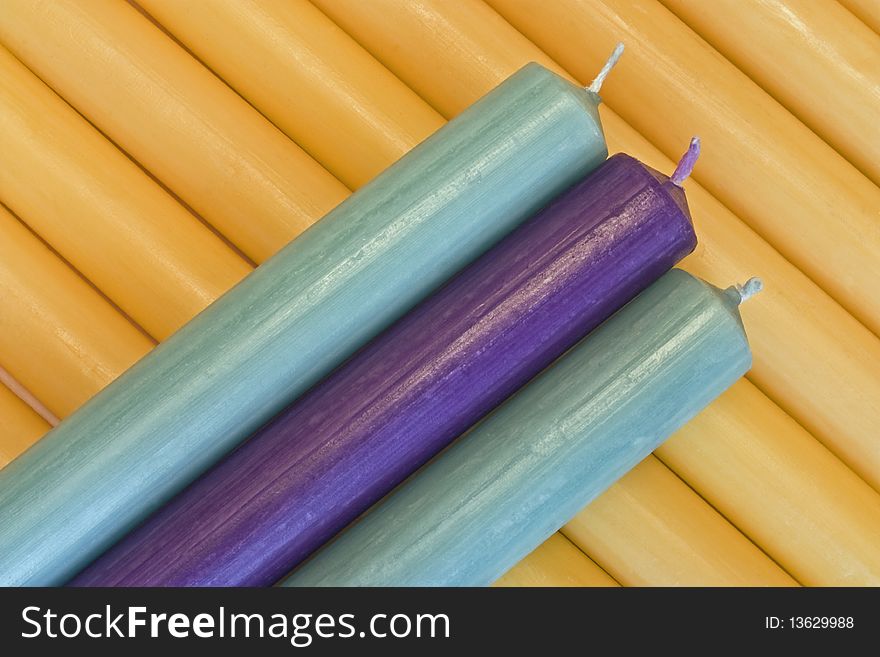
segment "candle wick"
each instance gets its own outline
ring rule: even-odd
[[[763,289],[763,283],[761,279],[757,277],[753,277],[748,279],[743,285],[736,284],[735,288],[740,298],[740,304],[746,301]]]
[[[598,74],[592,82],[587,88],[588,91],[598,94],[606,78],[621,56],[624,50],[624,43],[618,43],[610,56]]]
[[[677,186],[681,186],[685,179],[689,177],[699,157],[701,148],[701,143],[699,137],[693,137],[687,150],[679,161],[677,166],[671,177],[671,181]]]

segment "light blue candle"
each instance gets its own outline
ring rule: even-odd
[[[737,306],[753,285],[721,291],[679,270],[672,270],[570,351],[442,455],[425,467],[285,581],[288,586],[478,586],[492,583],[547,538],[748,370],[752,358]]]
[[[147,356],[0,473],[0,583],[8,585],[48,585],[65,581],[347,357],[537,210],[600,164],[607,154],[597,111],[597,93],[577,87],[533,63],[525,67],[352,196]]]

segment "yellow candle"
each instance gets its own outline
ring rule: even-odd
[[[361,47],[307,0],[276,0],[260,3],[220,0],[209,2],[183,3],[176,0],[143,0],[138,3],[237,91],[345,184],[354,189],[363,185],[444,123],[443,118],[379,63],[365,53]]]
[[[651,457],[643,462],[591,504],[563,528],[562,532],[623,586],[795,586],[796,582],[723,518],[691,491],[686,484],[655,458]]]
[[[704,148],[693,177],[877,334],[880,330],[880,189],[655,0],[489,0],[491,4],[528,37],[580,79],[588,78],[618,40],[627,42],[627,53],[602,91],[608,104],[670,157],[677,155],[693,133],[702,137]]]
[[[738,382],[714,403],[715,412],[701,414],[657,450],[656,454],[704,498],[803,584],[817,586],[879,586],[880,578],[880,496],[815,440],[786,414],[767,402],[762,393],[745,381]]]
[[[57,416],[64,418],[152,348],[153,342],[132,325],[96,291],[0,205],[0,296],[3,300],[3,310],[0,314],[0,352],[3,366]]]
[[[494,583],[496,587],[618,587],[618,583],[561,534],[556,533]]]
[[[7,163],[0,168],[0,199],[130,316],[157,339],[166,337],[249,272],[249,265],[151,179],[5,49],[0,46],[0,149]],[[41,349],[33,353],[40,359]]]
[[[699,0],[660,0],[677,16],[876,183],[880,181],[880,37],[837,2],[808,0],[757,0],[745,5],[739,0],[714,0],[710,4]]]
[[[51,426],[23,401],[4,385],[0,385],[0,469],[41,437]]]
[[[700,241],[696,251],[683,265],[698,276],[720,283],[759,272],[766,283],[766,291],[744,310],[755,357],[750,379],[880,491],[880,450],[873,438],[880,423],[880,377],[876,363],[880,362],[880,341],[704,189],[690,179],[686,186]],[[385,0],[363,3],[352,0],[314,0],[396,74],[447,116],[452,116],[530,60],[553,68],[555,63],[482,2],[444,3],[436,0],[402,3]],[[671,171],[675,165],[603,104],[603,120],[610,151],[628,152],[660,171]]]
[[[349,190],[228,87],[127,2],[43,2],[39,0],[4,0],[0,20],[0,40],[41,78],[251,258],[261,262],[340,202]]]
[[[839,3],[845,7],[873,30],[877,33],[880,33],[880,4],[875,0],[838,0]]]

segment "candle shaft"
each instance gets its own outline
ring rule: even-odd
[[[617,587],[618,583],[562,535],[557,533],[552,536],[495,582],[493,586],[506,587]]]
[[[880,579],[880,496],[787,415],[763,399],[764,395],[753,386],[741,380],[715,402],[721,413],[702,413],[657,450],[657,455],[689,483],[694,489],[802,583],[811,586],[877,586]],[[734,412],[738,408],[752,409],[747,413]]]
[[[562,533],[624,586],[796,586],[797,582],[792,578],[723,517],[699,499],[688,486],[655,457],[642,462],[563,526]],[[701,434],[701,443],[713,440],[712,434]]]
[[[90,286],[4,208],[0,205],[0,295],[3,299],[3,310],[0,314],[0,350],[3,366],[57,416],[65,417],[149,351],[153,343],[133,326]]]
[[[758,0],[746,6],[735,0],[718,0],[710,4],[692,0],[660,0],[677,16],[871,179],[876,184],[880,184],[880,122],[876,119],[880,108],[880,37],[836,2],[816,2],[812,0]]]
[[[0,384],[0,469],[16,457],[50,429],[50,425],[5,385]]]
[[[182,3],[171,0],[145,0],[141,5],[237,91],[352,190],[363,185],[445,123],[442,117],[368,54],[308,0],[262,3],[244,3],[233,0],[219,0],[208,3]]]
[[[606,152],[594,96],[536,65],[527,66],[362,189],[186,325],[0,474],[0,575],[5,583],[54,583],[68,579],[161,504],[463,266],[605,159]]]
[[[838,2],[848,9],[851,13],[858,17],[861,21],[872,29],[876,33],[880,34],[880,5],[873,0],[838,0]]]
[[[285,581],[289,585],[396,585],[477,586],[490,584],[554,532],[748,369],[750,354],[733,295],[713,288],[681,271],[673,269],[503,405],[496,412],[404,484]]]
[[[156,339],[163,339],[252,270],[249,265],[185,209],[4,48],[0,47],[0,149],[16,166],[0,166],[0,199],[132,318]]]
[[[127,2],[47,3],[36,0],[7,0],[0,15],[0,40],[37,75],[257,263],[263,261],[344,199],[348,190],[221,81]]]
[[[620,154],[550,204],[283,413],[239,449],[74,579],[73,585],[122,586],[271,585],[479,419],[692,250],[695,242],[682,189],[663,176]]]

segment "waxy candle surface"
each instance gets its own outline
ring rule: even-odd
[[[5,385],[0,384],[0,469],[26,449],[49,429],[50,425]]]
[[[606,151],[596,109],[598,98],[537,65],[527,66],[355,194],[176,333],[0,473],[0,582],[46,584],[66,581],[152,511],[452,275],[605,159]]]
[[[740,298],[733,288],[723,292],[675,269],[645,291],[513,397],[494,414],[395,491],[284,582],[288,585],[487,585],[549,537],[586,504],[651,452],[657,445],[747,371],[751,358],[737,308]]]
[[[4,208],[0,205],[0,295],[3,305],[0,315],[0,363],[56,416],[65,417],[134,363],[152,348],[153,342],[136,328],[83,279]]]
[[[251,271],[250,266],[38,78],[4,48],[0,47],[0,150],[12,165],[0,166],[0,200],[155,338],[162,340]]]
[[[346,198],[349,190],[128,2],[43,2],[39,0],[4,0],[0,20],[0,41],[94,125],[138,161],[254,261],[263,261]]]
[[[617,155],[532,218],[333,374],[73,580],[73,584],[108,586],[271,585],[466,429],[689,253],[696,243],[681,187],[626,155]]]

